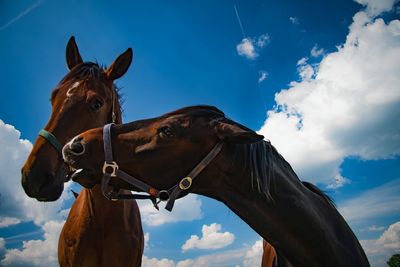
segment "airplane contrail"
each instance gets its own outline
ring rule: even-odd
[[[16,22],[23,17],[28,14],[41,4],[44,0],[40,0],[38,1],[20,13],[15,17],[9,21],[5,24],[0,27],[0,31],[1,31],[7,28]]]
[[[243,38],[247,38],[246,37],[241,21],[241,20],[238,13],[237,9],[236,4],[234,4],[234,8],[237,19],[243,36]]]

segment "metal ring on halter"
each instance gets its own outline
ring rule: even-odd
[[[163,201],[167,201],[169,199],[170,195],[170,193],[166,190],[161,190],[159,191],[157,196],[160,202]]]
[[[117,176],[116,173],[119,168],[119,167],[115,161],[106,161],[105,163],[104,161],[103,170],[102,168],[103,174],[108,174],[112,177],[116,177]],[[111,172],[107,171],[111,168]]]

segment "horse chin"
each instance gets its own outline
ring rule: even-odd
[[[43,202],[50,202],[58,200],[62,194],[64,189],[64,182],[66,182],[66,177],[68,173],[68,171],[65,165],[62,165],[58,170],[55,176],[54,183],[51,184],[47,186],[42,191],[40,195],[43,195],[41,196],[36,197],[37,200]]]
[[[96,185],[96,181],[92,179],[96,176],[96,175],[95,171],[90,169],[76,169],[78,170],[74,170],[74,172],[70,174],[70,179],[80,184],[84,187],[87,188],[91,188]]]
[[[42,202],[51,202],[55,201],[59,199],[64,189],[64,185],[63,184],[60,186],[54,186],[50,189],[48,195],[47,193],[45,197],[41,197],[35,198],[39,201]]]

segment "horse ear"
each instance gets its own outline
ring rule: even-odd
[[[70,70],[77,65],[84,62],[83,61],[82,58],[81,58],[77,44],[76,44],[74,36],[71,36],[71,37],[68,42],[66,49],[66,58],[68,69]]]
[[[222,120],[218,121],[214,124],[214,129],[217,135],[220,140],[226,142],[246,144],[250,143],[254,143],[263,140],[264,136],[258,134],[252,130],[231,120],[227,119]]]
[[[106,73],[109,79],[113,81],[119,78],[125,74],[129,68],[132,61],[133,55],[132,49],[130,48],[129,48],[122,54],[107,68]]]

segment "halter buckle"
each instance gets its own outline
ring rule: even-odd
[[[119,168],[119,167],[115,161],[105,161],[102,169],[103,173],[104,174],[108,174],[112,177],[116,177],[117,176],[116,173]]]
[[[179,183],[179,187],[181,190],[185,190],[189,189],[192,184],[192,178],[190,177],[186,177],[182,179]]]

